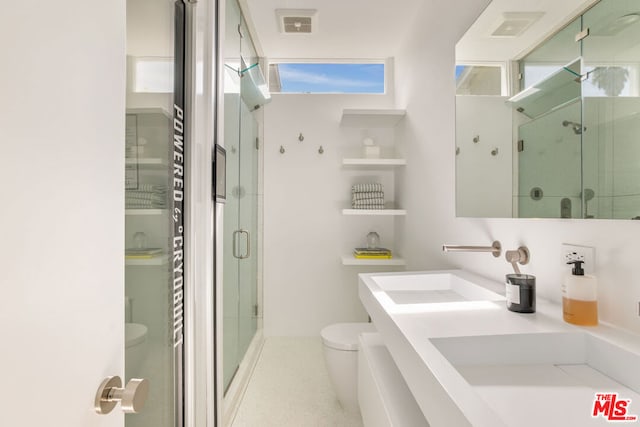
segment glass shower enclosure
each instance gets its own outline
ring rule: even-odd
[[[259,185],[258,172],[259,164],[258,123],[254,116],[256,107],[249,95],[256,91],[249,71],[258,67],[258,58],[250,38],[239,6],[235,0],[228,0],[226,4],[225,24],[224,73],[224,144],[226,151],[226,202],[224,206],[223,245],[223,387],[226,393],[258,329],[259,306],[257,289],[258,283],[258,215]]]
[[[640,151],[636,138],[640,130],[640,42],[640,16],[636,0],[601,0],[580,16],[576,17],[564,28],[520,60],[520,71],[524,78],[520,92],[527,95],[513,102],[518,127],[517,208],[520,217],[640,219]]]
[[[180,427],[184,425],[182,320],[183,316],[182,261],[184,256],[181,245],[184,229],[182,225],[182,197],[176,197],[175,179],[176,163],[174,151],[179,148],[184,159],[184,145],[177,146],[173,141],[184,139],[184,73],[185,5],[183,1],[127,0],[127,77],[125,155],[125,299],[125,382],[132,378],[143,378],[149,380],[149,396],[141,413],[125,415],[126,427]]]

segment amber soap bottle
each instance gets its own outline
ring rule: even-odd
[[[597,295],[597,281],[595,277],[591,275],[585,275],[582,265],[585,261],[579,260],[567,262],[567,264],[573,264],[571,274],[566,277],[562,287],[562,295],[563,317],[566,322],[577,325],[588,326],[594,326],[598,324]]]

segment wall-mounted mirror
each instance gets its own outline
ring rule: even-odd
[[[636,0],[541,0],[534,2],[523,0],[493,0],[456,46],[456,212],[459,217],[576,218],[640,219],[640,3]]]

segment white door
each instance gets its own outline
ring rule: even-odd
[[[110,415],[97,415],[92,407],[96,391],[104,377],[124,374],[123,318],[124,272],[123,259],[124,227],[125,13],[125,0],[31,0],[5,0],[0,7],[0,246],[0,272],[2,340],[0,355],[0,426],[55,427],[122,426],[125,418],[118,406]]]

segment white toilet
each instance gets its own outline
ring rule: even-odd
[[[125,323],[125,341],[126,345],[125,350],[125,371],[126,381],[133,377],[137,378],[141,377],[141,367],[143,366],[147,353],[147,335],[148,329],[145,325],[133,323]]]
[[[323,352],[329,376],[338,399],[346,413],[359,414],[359,409],[357,392],[358,356],[358,338],[360,334],[367,332],[376,332],[372,323],[340,323],[327,326],[321,332],[323,343]]]

